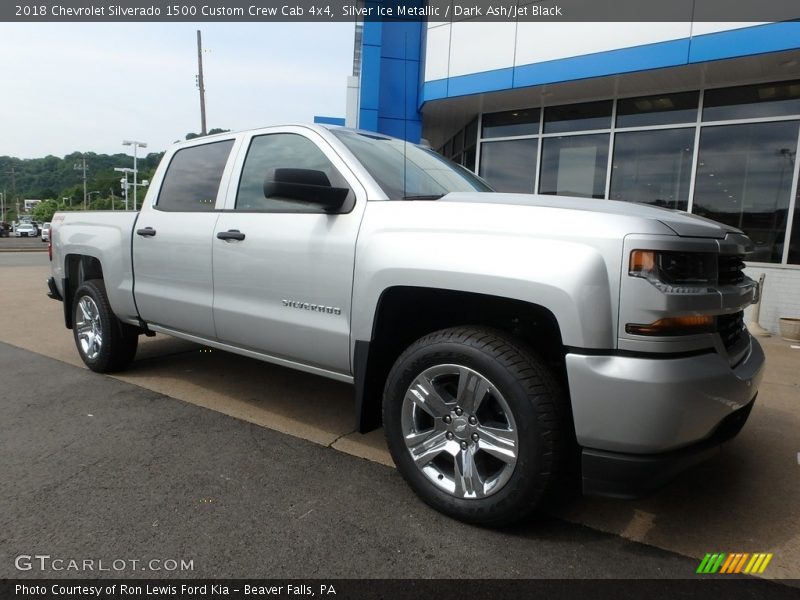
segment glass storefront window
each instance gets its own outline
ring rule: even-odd
[[[543,139],[542,162],[540,180],[540,193],[584,197],[605,198],[605,183],[608,164],[608,154],[609,134],[596,134],[592,135],[553,137]]]
[[[483,115],[482,124],[482,137],[485,138],[517,136],[538,134],[539,130],[540,113],[539,109],[532,108],[494,113],[488,113]]]
[[[471,121],[465,128],[465,146],[468,147],[477,143],[478,126],[478,122],[477,118]]]
[[[784,116],[800,114],[800,80],[796,81],[707,90],[704,97],[703,121],[709,121]]]
[[[792,230],[789,247],[788,262],[790,264],[800,265],[800,186],[799,186],[796,194],[794,214]],[[796,152],[792,159],[797,160]]]
[[[800,121],[768,122],[705,127],[701,131],[693,213],[741,228],[754,242],[757,251],[749,260],[757,262],[781,262]]]
[[[471,171],[475,172],[476,152],[476,146],[472,145],[462,154],[463,160],[463,166],[464,166]]]
[[[544,123],[544,133],[562,133],[585,130],[608,129],[611,125],[612,100],[559,106],[545,108]]]
[[[507,192],[533,193],[537,156],[537,139],[525,139],[481,143],[480,175],[489,182],[496,191]]]
[[[453,155],[459,155],[463,151],[464,147],[464,130],[459,130],[461,131],[457,132],[453,139]]]
[[[616,133],[614,142],[610,199],[645,203],[673,209],[687,210],[688,202],[695,128],[682,128]]]
[[[616,126],[620,128],[674,124],[696,122],[699,92],[685,92],[687,93],[667,94],[644,97],[620,99],[617,107]]]

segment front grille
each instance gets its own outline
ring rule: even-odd
[[[717,317],[717,330],[720,335],[724,345],[730,354],[734,354],[740,350],[746,345],[748,340],[747,331],[744,322],[744,315],[743,310],[739,312],[727,315],[721,315]]]
[[[718,280],[720,285],[731,285],[739,283],[743,281],[745,277],[743,271],[745,264],[741,255],[720,255],[718,263]]]

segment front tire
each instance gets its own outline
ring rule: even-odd
[[[132,326],[122,323],[114,314],[108,301],[103,280],[87,280],[76,290],[73,303],[73,332],[76,345],[82,359],[88,368],[96,372],[103,373],[121,370],[133,360],[138,346],[138,331]]]
[[[384,393],[383,418],[388,446],[398,470],[421,499],[436,509],[459,520],[490,526],[504,525],[526,518],[554,487],[561,464],[567,457],[568,439],[566,401],[555,378],[539,357],[515,339],[500,331],[481,327],[457,327],[432,333],[412,344],[397,360],[388,376]]]

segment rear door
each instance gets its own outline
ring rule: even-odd
[[[224,190],[230,173],[229,160],[235,147],[235,139],[231,138],[185,147],[174,153],[160,183],[159,192],[152,204],[144,206],[136,224],[133,237],[134,295],[139,313],[146,322],[173,330],[211,339],[216,338],[213,318],[212,247],[216,223],[220,213],[215,210],[218,202],[224,202]]]
[[[214,315],[219,341],[267,354],[277,359],[343,374],[350,374],[349,345],[353,275],[356,238],[366,202],[366,192],[346,164],[319,133],[302,127],[276,129],[274,133],[253,135],[243,140],[229,191],[228,203],[216,226],[217,236],[239,231],[241,239],[213,239]],[[272,197],[264,198],[265,177],[273,168],[310,169],[324,172],[334,187],[346,187],[351,190],[341,210],[331,215],[318,205]]]

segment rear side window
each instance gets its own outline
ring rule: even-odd
[[[178,150],[171,160],[159,193],[156,208],[165,211],[188,212],[209,212],[214,210],[217,194],[224,169],[233,144],[233,139]]]

